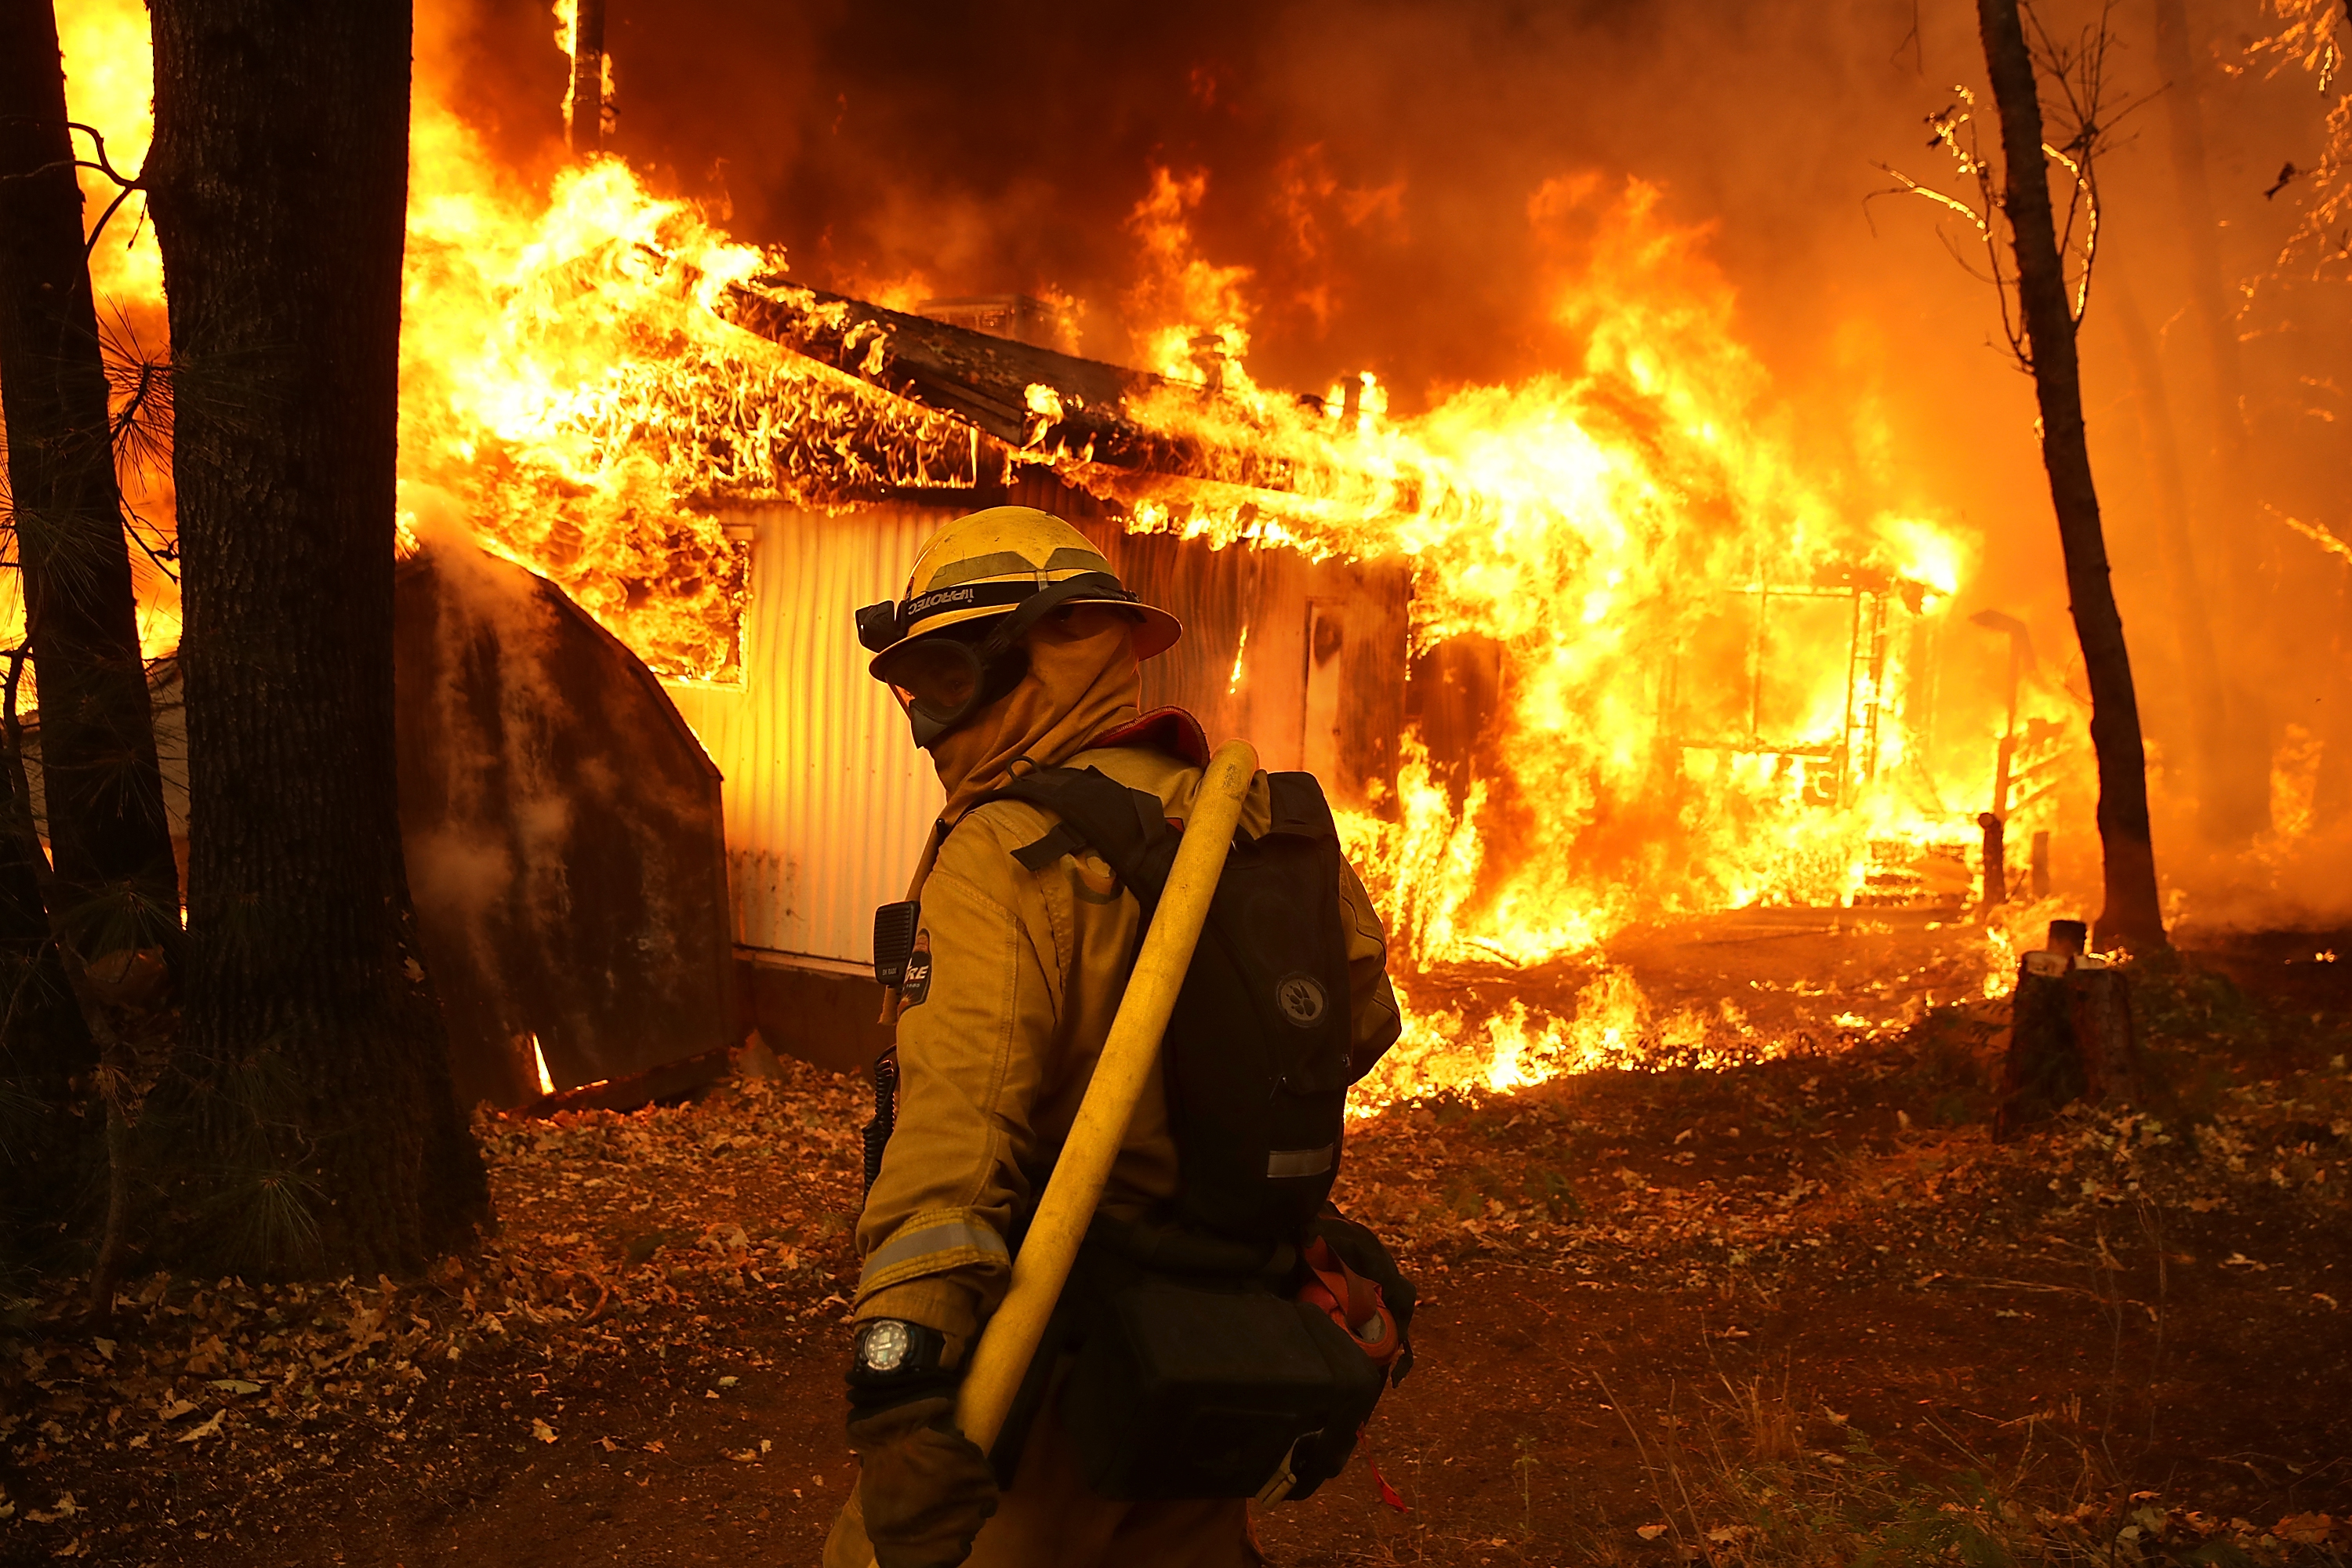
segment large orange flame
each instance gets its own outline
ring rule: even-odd
[[[1136,488],[1043,438],[1061,409],[1050,387],[1030,389],[1041,437],[1017,457],[1129,501],[1136,524],[1209,540],[1413,563],[1415,652],[1476,649],[1496,669],[1496,702],[1474,736],[1405,736],[1395,795],[1345,819],[1349,846],[1388,916],[1401,968],[1523,965],[1597,950],[1627,923],[1758,904],[1836,905],[1959,889],[1967,819],[1941,810],[1906,723],[1914,668],[1970,556],[1959,534],[1801,464],[1760,364],[1737,336],[1733,296],[1698,231],[1666,221],[1656,187],[1563,178],[1535,195],[1528,219],[1574,251],[1557,286],[1556,325],[1580,347],[1566,367],[1514,384],[1463,387],[1415,417],[1390,418],[1383,387],[1367,374],[1310,405],[1262,390],[1249,375],[1250,271],[1204,258],[1188,228],[1206,176],[1160,171],[1129,223],[1144,261],[1129,306],[1141,357],[1171,382],[1129,405],[1130,417],[1215,451],[1256,454],[1242,485],[1207,479]],[[500,168],[421,73],[415,108],[403,365],[402,468],[411,510],[458,515],[490,547],[550,577],[663,673],[723,680],[733,666],[745,561],[717,519],[716,501],[771,497],[816,500],[880,478],[899,450],[957,461],[960,428],[725,323],[710,308],[730,285],[782,267],[608,159],[566,168],[542,193]],[[1655,1013],[1626,971],[1601,963],[1559,1017],[1517,1003],[1479,1016],[1442,1005],[1421,1011],[1370,1100],[1448,1084],[1500,1089],[1591,1066],[1730,1059],[1780,1049],[1734,1014]],[[147,136],[146,22],[135,0],[88,0],[66,12],[69,84],[78,116],[106,128],[120,164]],[[147,236],[100,247],[100,287],[152,310],[162,280]]]
[[[1423,738],[1406,738],[1396,799],[1345,820],[1349,849],[1384,910],[1394,949],[1414,964],[1524,965],[1597,948],[1622,925],[1758,904],[1834,906],[1967,890],[1967,818],[1941,808],[1905,720],[1911,664],[1957,590],[1969,548],[1951,528],[1843,490],[1804,470],[1776,427],[1767,375],[1734,331],[1732,289],[1705,256],[1705,233],[1665,222],[1657,188],[1636,181],[1612,192],[1592,178],[1552,182],[1531,203],[1532,220],[1591,237],[1558,290],[1556,318],[1584,346],[1579,367],[1508,385],[1464,388],[1417,418],[1384,419],[1374,397],[1303,407],[1259,390],[1239,365],[1203,363],[1202,346],[1246,343],[1245,275],[1196,255],[1184,226],[1201,184],[1163,174],[1134,216],[1162,301],[1202,313],[1138,333],[1164,375],[1222,387],[1216,398],[1175,384],[1136,409],[1150,423],[1221,447],[1280,451],[1300,481],[1291,495],[1217,491],[1137,506],[1142,523],[1222,543],[1275,542],[1358,557],[1401,551],[1414,563],[1414,647],[1480,639],[1495,652],[1501,693],[1473,755],[1443,780]],[[1565,1019],[1513,1005],[1479,1019],[1440,1009],[1416,1018],[1373,1093],[1444,1083],[1499,1088],[1589,1066],[1769,1055],[1780,1045],[1734,1020],[1651,1016],[1631,974],[1611,967],[1583,987]]]
[[[1700,235],[1663,222],[1656,189],[1635,182],[1612,197],[1585,180],[1548,185],[1536,211],[1574,210],[1596,221],[1589,260],[1562,288],[1557,313],[1586,343],[1580,370],[1458,392],[1424,416],[1392,421],[1361,411],[1352,425],[1257,392],[1241,376],[1213,401],[1173,388],[1139,410],[1169,430],[1288,451],[1300,476],[1338,476],[1296,493],[1139,507],[1144,523],[1223,542],[1273,540],[1360,556],[1400,551],[1414,562],[1413,640],[1420,649],[1471,636],[1499,645],[1506,703],[1480,752],[1488,774],[1449,796],[1409,748],[1392,821],[1355,825],[1360,851],[1399,885],[1398,924],[1423,961],[1484,955],[1518,961],[1591,945],[1624,920],[1761,903],[1844,904],[1867,892],[1873,848],[1953,835],[1952,818],[1919,808],[1924,781],[1903,721],[1913,633],[1951,602],[1966,550],[1948,528],[1840,492],[1802,471],[1773,428],[1763,372],[1732,332],[1730,289],[1702,255]],[[1514,819],[1509,866],[1484,855],[1482,817],[1501,808]],[[1153,341],[1177,348],[1192,340],[1165,329]]]

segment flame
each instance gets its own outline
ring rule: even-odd
[[[1191,216],[1206,194],[1208,175],[1200,170],[1180,177],[1165,167],[1156,167],[1150,190],[1129,216],[1129,227],[1140,247],[1141,278],[1128,300],[1129,320],[1161,322],[1135,335],[1139,363],[1176,382],[1206,385],[1232,393],[1255,393],[1240,365],[1248,350],[1252,309],[1244,292],[1253,274],[1248,267],[1213,265],[1200,254],[1191,233]]]
[[[551,578],[656,669],[674,676],[727,679],[734,662],[747,561],[713,516],[710,498],[817,500],[869,479],[856,435],[873,430],[939,439],[922,417],[886,406],[890,401],[717,319],[709,306],[728,285],[782,266],[782,257],[730,242],[686,204],[654,197],[625,165],[608,159],[563,171],[541,195],[498,166],[423,69],[413,99],[410,198],[403,326],[401,467],[405,512],[456,512],[487,547]],[[92,0],[60,11],[71,110],[104,132],[117,168],[133,169],[152,132],[148,22],[137,0]],[[123,227],[141,209],[135,197],[93,255],[93,277],[106,305],[162,332],[162,276],[150,226]],[[85,173],[92,217],[113,195],[101,175]],[[176,605],[150,616],[155,636],[176,640]]]
[[[1412,647],[1428,670],[1483,658],[1493,673],[1491,710],[1452,731],[1429,721],[1402,739],[1394,794],[1340,817],[1348,848],[1385,915],[1406,987],[1448,964],[1503,973],[1569,960],[1593,968],[1570,1004],[1414,1008],[1404,1040],[1361,1094],[1364,1104],[1451,1085],[1499,1090],[1590,1068],[1749,1060],[1789,1048],[1731,1009],[1660,1011],[1601,950],[1626,925],[1754,905],[1840,906],[1963,890],[1973,829],[1947,808],[1913,731],[1914,668],[1969,574],[1971,542],[1953,527],[1801,453],[1761,363],[1739,340],[1733,290],[1707,256],[1707,230],[1668,222],[1658,186],[1564,177],[1537,192],[1528,219],[1559,256],[1551,323],[1573,349],[1557,368],[1514,384],[1457,387],[1419,416],[1395,416],[1377,375],[1347,377],[1318,405],[1261,389],[1249,374],[1252,269],[1209,258],[1191,232],[1209,176],[1160,169],[1128,223],[1141,258],[1128,308],[1139,361],[1169,379],[1126,414],[1209,455],[1202,477],[1144,487],[1045,441],[1064,409],[1053,386],[1024,390],[1032,438],[1013,457],[1121,501],[1137,528],[1328,557],[1406,559],[1413,571]],[[422,68],[415,95],[402,361],[403,531],[410,541],[453,518],[493,550],[548,577],[665,675],[725,680],[736,670],[746,557],[717,520],[717,502],[777,498],[818,504],[858,488],[979,482],[970,430],[737,329],[712,310],[730,286],[780,274],[783,258],[734,242],[695,205],[659,196],[614,158],[569,165],[541,188],[500,167]],[[67,10],[76,114],[108,128],[117,162],[146,139],[145,20],[135,0],[88,0]],[[148,308],[161,299],[144,234],[105,265],[103,288]]]
[[[485,545],[551,578],[658,670],[687,677],[725,677],[732,664],[747,563],[698,493],[708,494],[715,468],[758,474],[761,421],[737,417],[743,390],[803,380],[777,350],[720,322],[709,308],[720,290],[773,262],[770,256],[723,241],[686,205],[652,199],[623,163],[604,159],[562,172],[541,208],[491,173],[467,129],[445,111],[418,111],[416,168],[441,172],[411,199],[402,352],[402,473],[404,483],[453,496]]]
[[[534,1032],[530,1037],[539,1090],[542,1096],[555,1094],[557,1087],[553,1079],[538,1037]]]
[[[1711,1015],[1688,1008],[1660,1014],[1629,970],[1606,965],[1581,987],[1567,1017],[1557,1016],[1516,997],[1496,1011],[1474,1017],[1458,1009],[1416,1010],[1398,990],[1407,1019],[1402,1037],[1350,1095],[1350,1110],[1359,1115],[1441,1089],[1501,1094],[1569,1073],[1672,1066],[1711,1068],[1778,1057],[1790,1048],[1785,1037],[1761,1037],[1728,1002]]]
[[[1577,219],[1591,235],[1585,262],[1563,280],[1554,314],[1584,345],[1580,369],[1459,391],[1420,417],[1388,420],[1367,395],[1354,421],[1298,410],[1230,373],[1223,399],[1171,389],[1137,407],[1160,427],[1227,447],[1273,447],[1312,480],[1287,497],[1142,509],[1144,524],[1224,543],[1288,542],[1315,553],[1403,554],[1414,563],[1414,647],[1482,638],[1498,651],[1503,707],[1475,755],[1441,781],[1425,736],[1407,742],[1392,810],[1350,820],[1348,836],[1402,950],[1420,964],[1479,961],[1522,963],[1592,948],[1628,921],[1758,904],[1843,905],[1872,897],[1875,879],[1929,847],[1965,845],[1960,820],[1920,803],[1931,794],[1903,722],[1912,635],[1958,592],[1968,549],[1948,527],[1847,494],[1803,471],[1772,421],[1764,371],[1735,336],[1730,288],[1702,254],[1703,233],[1666,224],[1656,188],[1635,181],[1612,198],[1587,182],[1554,182],[1533,204],[1539,224]],[[1164,178],[1136,214],[1167,298],[1206,303],[1229,342],[1243,334],[1230,269],[1211,268],[1170,232],[1199,197],[1197,183]],[[1488,852],[1496,825],[1507,825],[1510,854]],[[1195,340],[1171,327],[1151,335],[1163,347]]]
[[[1202,343],[1247,345],[1246,272],[1202,258],[1184,228],[1203,184],[1162,173],[1130,222],[1146,250],[1147,299],[1176,318],[1139,336],[1163,374],[1222,390],[1216,398],[1181,385],[1129,403],[1131,414],[1210,447],[1287,457],[1293,490],[1220,493],[1215,486],[1136,508],[1139,524],[1223,545],[1287,543],[1315,555],[1402,555],[1413,563],[1412,646],[1423,655],[1476,647],[1492,651],[1498,699],[1472,738],[1404,737],[1394,798],[1341,816],[1342,835],[1409,973],[1457,964],[1517,969],[1599,950],[1624,925],[1756,905],[1839,906],[1968,895],[1973,828],[1944,807],[1906,721],[1912,665],[1967,575],[1971,544],[1950,526],[1808,471],[1773,411],[1768,375],[1737,335],[1732,289],[1705,255],[1706,232],[1667,223],[1654,185],[1556,180],[1530,203],[1532,222],[1580,236],[1580,255],[1561,271],[1553,317],[1582,350],[1580,365],[1510,384],[1464,387],[1417,417],[1390,419],[1374,379],[1335,386],[1318,411],[1261,392],[1238,363],[1198,374]],[[1452,1086],[1499,1089],[1591,1068],[1757,1059],[1788,1048],[1730,1015],[1654,1014],[1630,972],[1607,965],[1559,1017],[1521,999],[1483,1015],[1442,1008],[1415,1016],[1363,1101]],[[2004,984],[2010,950],[1990,948],[1987,985]],[[1847,1013],[1825,1021],[1841,1029],[1877,1026]]]

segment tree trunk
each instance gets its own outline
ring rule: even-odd
[[[16,829],[21,807],[5,759],[0,759],[0,1247],[26,1247],[50,1240],[79,1215],[86,1197],[96,1190],[97,1121],[83,1111],[99,1049],[84,1023],[49,932],[36,868],[27,858],[27,834]]]
[[[189,966],[181,1055],[200,1163],[247,1173],[251,1189],[208,1194],[240,1222],[245,1242],[204,1232],[199,1256],[276,1267],[404,1270],[459,1241],[488,1205],[483,1173],[451,1095],[445,1033],[415,941],[395,812],[392,630],[396,416],[411,19],[406,3],[320,6],[304,0],[154,0],[156,141],[150,165],[151,205],[163,253],[175,367],[175,471],[184,570],[185,707],[190,756]]]
[[[2217,494],[2211,533],[2218,542],[2235,656],[2222,670],[2229,742],[2212,782],[2213,801],[2200,801],[2200,820],[2221,846],[2240,846],[2271,826],[2272,719],[2264,695],[2267,609],[2262,592],[2253,471],[2243,411],[2243,384],[2239,342],[2224,279],[2184,0],[2153,0],[2157,64],[2164,77],[2169,151],[2179,193],[2190,307],[2203,348],[2215,437]]]
[[[84,249],[81,195],[75,174],[56,23],[48,0],[0,0],[0,101],[13,110],[0,120],[0,393],[5,395],[11,484],[40,712],[40,750],[52,860],[71,907],[65,925],[86,954],[157,946],[175,959],[180,941],[177,878],[163,800],[110,431],[109,394]]]
[[[58,32],[49,0],[0,0],[0,415],[7,430],[7,530],[15,534],[42,700],[42,747],[49,830],[69,931],[86,956],[130,947],[178,948],[177,880],[164,811],[110,436],[109,395],[84,249],[82,197],[74,169]],[[5,1206],[16,1220],[61,1221],[85,1185],[91,1118],[76,1113],[97,1058],[52,942],[27,812],[11,779],[0,784],[0,1044],[18,1114],[0,1133],[7,1153]]]
[[[572,81],[566,107],[568,141],[571,151],[583,158],[602,149],[606,5],[605,0],[575,0],[572,37]]]
[[[2060,533],[2071,604],[2092,697],[2091,730],[2100,786],[2097,818],[2103,847],[2105,901],[2095,928],[2102,945],[2162,946],[2164,938],[2155,873],[2141,734],[2127,648],[2111,584],[2082,409],[2076,341],[2051,203],[2035,69],[2020,22],[2018,0],[1977,0],[1981,37],[2000,122],[2005,167],[2004,206],[2012,234],[2019,296],[2042,426],[2042,450]]]

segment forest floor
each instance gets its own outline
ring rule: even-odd
[[[1886,973],[1889,942],[1934,959],[1932,940],[1877,930],[1769,944],[1780,994],[1816,996],[1822,1022],[1801,1054],[1742,1068],[1578,1074],[1516,1092],[1395,1105],[1353,1129],[1339,1201],[1390,1236],[1423,1289],[1413,1374],[1383,1402],[1359,1460],[1311,1500],[1259,1512],[1257,1532],[1276,1564],[2352,1562],[2352,933],[2245,939],[2135,976],[2151,1091],[2137,1110],[2080,1111],[2006,1144],[1989,1133],[2006,1005],[1937,1003],[1905,1027],[1837,1028],[1841,965]],[[478,1253],[416,1280],[264,1286],[152,1276],[132,1282],[103,1334],[75,1327],[69,1281],[0,1326],[0,1561],[394,1566],[810,1563],[856,1474],[839,1429],[862,1085],[791,1063],[681,1107],[478,1121],[501,1225]],[[1381,1501],[1373,1464],[1405,1506]]]

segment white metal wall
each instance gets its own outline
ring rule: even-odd
[[[952,511],[911,506],[869,506],[835,516],[779,507],[740,516],[755,526],[751,589],[744,632],[744,682],[740,688],[665,683],[722,773],[731,891],[739,943],[781,954],[866,963],[871,960],[871,915],[876,905],[899,898],[941,798],[927,756],[912,747],[905,721],[886,691],[867,676],[853,623],[856,606],[899,595],[920,544]]]

